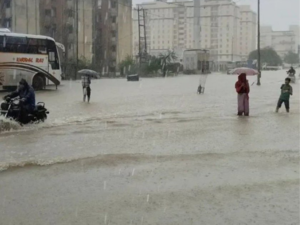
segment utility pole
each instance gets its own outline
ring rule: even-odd
[[[76,63],[75,78],[77,78],[78,64],[78,50],[79,34],[79,27],[78,29],[79,23],[78,25],[79,21],[79,15],[78,4],[78,0],[75,0],[75,14],[76,20],[75,18],[76,28]]]
[[[258,68],[257,84],[259,87],[261,84],[261,59],[260,44],[260,0],[258,0],[258,32],[257,36],[258,34],[257,40],[258,38],[258,64],[257,62]]]
[[[233,63],[234,55],[234,38],[232,35],[232,51],[231,60]]]
[[[97,11],[98,9],[97,4],[97,0],[93,0],[93,37],[92,41],[93,47],[92,45],[93,49],[93,55],[92,62],[93,68],[96,64],[96,42],[98,41],[96,41],[98,37],[97,16],[98,11]]]
[[[28,7],[28,0],[26,0],[26,33],[29,34],[29,22]]]
[[[138,52],[139,60],[139,66],[141,70],[141,66],[146,63],[147,57],[147,47],[146,28],[146,24],[145,13],[145,9],[142,9],[139,5],[137,10],[138,16],[138,24],[139,42],[139,54]]]
[[[37,24],[38,19],[37,18],[38,11],[37,8],[37,0],[35,0],[35,32],[37,36],[39,34],[37,30],[38,25]]]
[[[201,1],[199,0],[194,0],[194,39],[195,43],[194,48],[199,49],[201,48],[200,41],[201,23]]]

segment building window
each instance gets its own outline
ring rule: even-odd
[[[11,0],[7,0],[9,1],[6,1],[5,6],[7,8],[11,8]]]
[[[11,28],[11,19],[7,19],[6,18],[5,23],[6,28]]]

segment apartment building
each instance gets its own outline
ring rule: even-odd
[[[161,50],[166,52],[166,49],[173,49],[175,45],[174,41],[178,41],[178,37],[175,33],[174,25],[175,11],[178,7],[177,5],[159,1],[155,2],[140,4],[140,7],[146,9],[145,14],[146,30],[146,34],[147,46],[148,52],[155,52],[155,54]],[[132,20],[133,27],[133,55],[136,56],[139,50],[139,35],[138,18],[138,14],[137,10],[133,10],[133,22]]]
[[[261,47],[272,47],[280,56],[282,59],[290,50],[294,53],[299,53],[298,48],[300,44],[300,37],[299,33],[300,27],[297,25],[293,25],[289,27],[289,30],[283,31],[274,31],[271,26],[262,26],[261,29]]]
[[[240,6],[231,0],[198,0],[198,2],[186,0],[178,0],[174,2],[168,2],[165,0],[157,0],[152,2],[140,4],[139,7],[146,10],[147,42],[148,52],[168,49],[172,50],[177,49],[187,49],[200,48],[210,50],[210,56],[213,61],[220,63],[224,62],[245,60],[250,52],[256,48],[256,14],[251,10],[250,6]],[[137,56],[138,50],[138,25],[137,12],[133,11],[133,54]],[[179,55],[180,59],[183,56]]]
[[[9,28],[12,32],[34,34],[40,34],[53,37],[57,41],[62,43],[65,45],[68,58],[75,58],[77,49],[75,46],[77,45],[76,26],[75,22],[78,13],[78,54],[79,58],[83,57],[88,60],[92,60],[92,51],[90,50],[92,45],[92,20],[93,0],[62,0],[58,1],[48,0],[0,0],[1,10],[1,27]],[[78,9],[75,8],[78,1]]]
[[[0,0],[0,26],[10,29],[11,31],[21,33],[40,34],[40,28],[39,23],[40,19],[39,0]]]
[[[99,56],[100,62],[99,62],[102,66],[102,73],[109,75],[116,75],[118,70],[118,64],[122,61],[128,56],[132,56],[132,0],[111,0],[109,1],[100,1],[99,8],[100,13],[99,22],[99,32],[101,35],[99,41]]]
[[[21,33],[40,34],[50,36],[65,46],[65,56],[60,58],[69,60],[75,60],[76,58],[83,59],[87,62],[92,62],[102,73],[115,75],[118,70],[118,64],[128,56],[132,54],[132,0],[112,0],[108,1],[92,0],[0,0],[0,27],[9,28],[11,31]]]
[[[241,5],[240,8],[240,19],[241,17],[240,24],[240,43],[238,43],[241,57],[242,60],[247,60],[250,52],[256,49],[257,49],[257,14],[252,11],[250,6],[246,5]]]

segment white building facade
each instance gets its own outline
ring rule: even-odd
[[[168,2],[165,0],[157,0],[152,2],[140,4],[139,7],[146,10],[147,42],[148,53],[169,49],[178,52],[182,52],[187,49],[201,48],[210,50],[211,60],[217,63],[246,60],[250,52],[256,49],[256,14],[251,10],[250,6],[239,6],[231,0],[194,0],[199,2],[179,0],[172,2]],[[138,55],[138,44],[139,38],[137,12],[133,11],[133,55]],[[178,57],[182,60],[182,53]]]
[[[299,33],[299,26],[295,25],[289,26],[289,30],[285,31],[273,31],[272,27],[270,26],[262,26],[261,29],[261,47],[271,47],[277,52],[279,56],[283,59],[286,54],[290,51],[294,53],[299,53],[300,36]]]

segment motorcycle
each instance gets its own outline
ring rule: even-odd
[[[292,79],[291,80],[291,83],[295,83],[296,80],[295,73],[287,72],[288,76],[288,78]]]
[[[18,98],[10,99],[12,98],[6,98],[4,102],[1,103],[0,111],[0,115],[8,119],[10,119],[18,122],[22,125],[24,124],[44,122],[47,118],[47,114],[49,114],[49,112],[45,107],[45,103],[41,102],[37,103],[35,108],[34,111],[24,116],[23,121],[18,121],[18,116],[20,111],[20,107],[19,103],[20,99]]]

